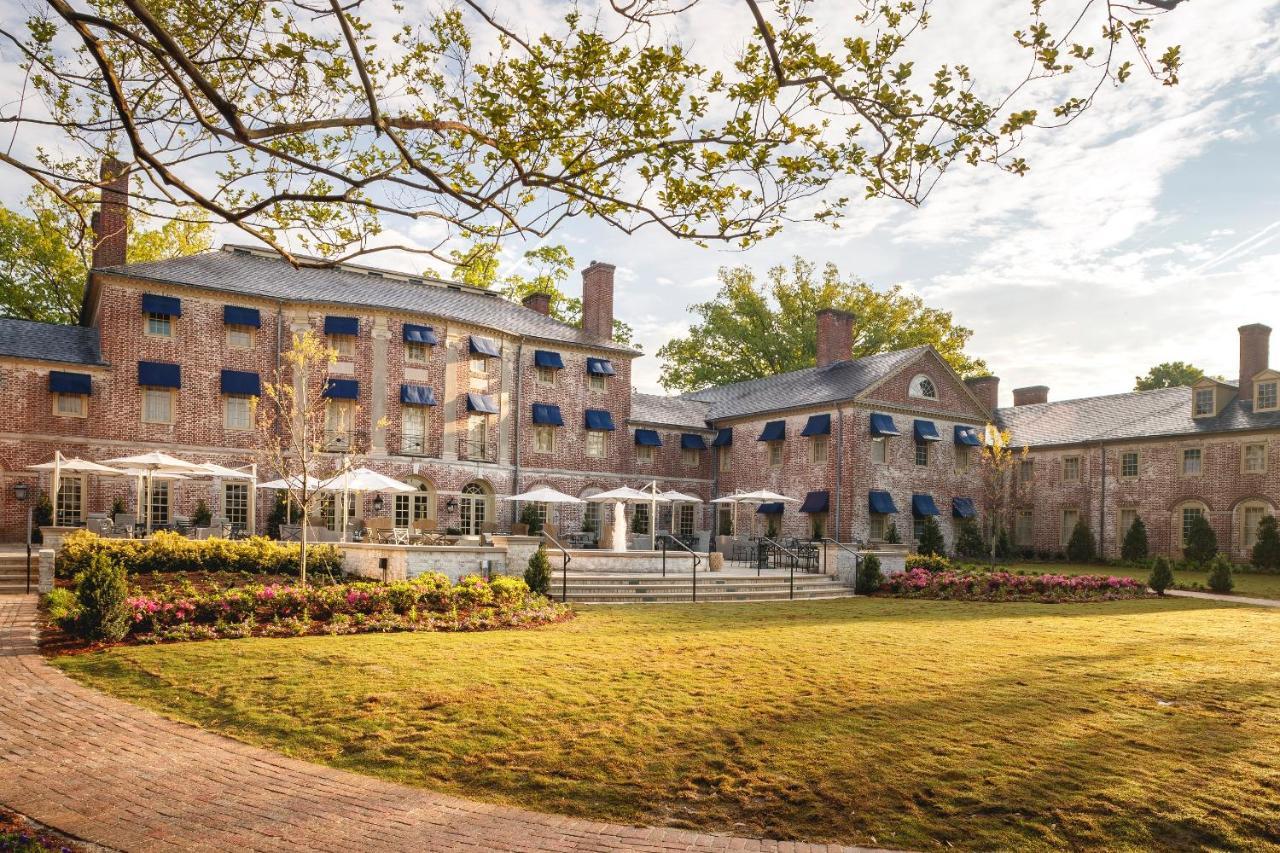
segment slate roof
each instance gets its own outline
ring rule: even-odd
[[[851,399],[877,382],[910,362],[930,348],[926,345],[803,370],[686,393],[680,398],[709,404],[708,420],[714,421],[786,409],[799,408]]]
[[[1142,438],[1190,435],[1261,429],[1280,429],[1280,410],[1254,414],[1251,401],[1234,400],[1217,416],[1210,418],[1192,418],[1192,390],[1187,386],[998,409],[995,420],[1003,428],[1009,429],[1016,445],[1032,447]]]
[[[311,267],[296,268],[280,257],[244,247],[225,246],[220,250],[161,261],[129,264],[104,269],[109,272],[130,277],[275,300],[398,310],[447,318],[513,334],[557,342],[578,344],[628,355],[637,355],[636,351],[622,345],[589,340],[582,331],[510,301],[497,294],[436,279],[409,276],[408,280],[391,277],[403,274],[350,264],[331,268]]]
[[[0,356],[86,365],[100,365],[105,363],[102,359],[98,328],[73,325],[53,324],[13,318],[0,317]]]
[[[703,430],[707,429],[707,414],[710,407],[707,403],[676,397],[638,393],[634,393],[632,397],[631,421]]]

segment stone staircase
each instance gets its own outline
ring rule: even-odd
[[[7,551],[0,551],[0,595],[25,594],[27,590],[26,567],[26,556],[25,551]],[[35,552],[33,550],[31,570],[31,590],[35,592],[38,582],[39,567]]]
[[[592,573],[570,570],[567,575],[567,602],[581,604],[682,603],[694,601],[693,575],[687,572],[678,574],[669,572],[666,577],[653,573]],[[771,601],[785,601],[791,598],[790,579],[785,575],[771,574],[760,577],[699,571],[697,575],[696,602],[701,603]],[[794,581],[794,600],[814,600],[852,597],[854,591],[831,576],[796,573]],[[550,596],[558,602],[565,587],[560,572],[553,572]]]

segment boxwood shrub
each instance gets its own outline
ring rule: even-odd
[[[88,531],[78,531],[67,538],[57,556],[55,567],[58,578],[71,578],[89,567],[95,556],[104,555],[123,566],[127,574],[178,572],[241,572],[253,574],[298,575],[300,546],[278,542],[261,537],[238,540],[219,539],[193,540],[176,533],[160,531],[148,539],[106,539]],[[341,575],[342,570],[342,554],[332,545],[308,546],[308,573]]]

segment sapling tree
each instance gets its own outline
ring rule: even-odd
[[[985,427],[983,443],[978,454],[981,491],[980,496],[988,526],[988,551],[991,567],[994,568],[997,557],[998,541],[1012,508],[1020,503],[1028,485],[1020,471],[1029,454],[1028,447],[1014,449],[1010,432],[989,424]]]

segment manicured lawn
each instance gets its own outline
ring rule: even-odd
[[[1145,580],[1150,574],[1150,570],[1080,564],[1022,563],[1009,566],[1011,570],[1032,573],[1091,574],[1104,574]],[[1235,573],[1234,578],[1235,584],[1232,594],[1249,597],[1280,599],[1280,574]],[[1174,571],[1175,581],[1182,588],[1207,590],[1207,571]]]
[[[302,758],[469,797],[582,816],[737,833],[913,848],[1034,849],[1266,848],[1280,845],[1280,611],[1176,599],[1066,605],[996,604],[856,599],[806,603],[586,609],[573,621],[537,630],[458,634],[400,634],[244,640],[127,647],[54,661],[75,678],[170,715]]]

